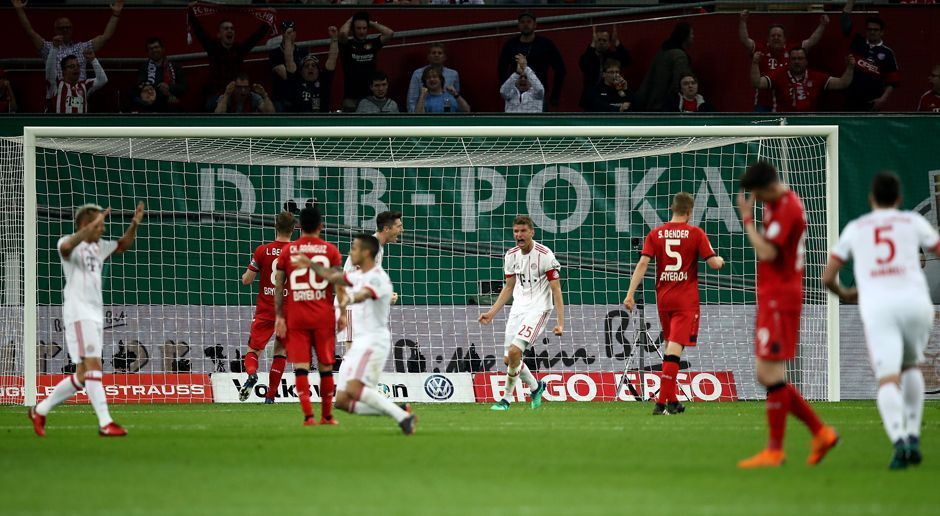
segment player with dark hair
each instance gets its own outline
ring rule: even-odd
[[[806,221],[802,203],[798,195],[779,179],[776,168],[767,161],[756,161],[749,166],[741,178],[741,190],[737,197],[738,210],[748,239],[755,251],[757,261],[756,377],[767,390],[766,408],[770,435],[767,447],[756,455],[737,463],[740,468],[776,467],[784,463],[783,441],[787,414],[792,413],[808,427],[813,435],[811,451],[807,463],[817,465],[840,439],[834,429],[824,424],[796,388],[786,381],[786,362],[796,356],[803,299],[803,285]],[[754,219],[754,207],[757,200],[763,203],[762,231],[758,231]]]
[[[639,260],[631,278],[628,292],[623,302],[627,309],[632,310],[636,307],[634,295],[645,274],[651,259],[656,258],[656,283],[657,305],[666,348],[662,366],[662,379],[658,400],[653,411],[654,415],[672,415],[684,412],[685,408],[678,400],[676,393],[676,379],[679,369],[681,353],[685,347],[697,345],[700,312],[698,281],[698,259],[704,259],[710,268],[717,270],[723,267],[724,261],[713,249],[704,230],[689,224],[694,202],[693,196],[685,192],[679,192],[672,202],[672,220],[648,232]]]
[[[320,424],[336,425],[337,421],[332,416],[332,398],[334,393],[333,366],[335,362],[335,336],[337,325],[333,304],[335,287],[306,267],[297,268],[291,258],[303,256],[326,267],[340,267],[341,255],[335,246],[319,238],[323,226],[319,209],[310,205],[300,212],[301,237],[282,248],[277,263],[274,298],[276,319],[275,330],[278,337],[286,340],[287,360],[294,364],[296,388],[304,416],[304,425],[315,425],[308,377],[312,359],[311,349],[315,350],[320,378],[320,392],[322,412]],[[284,295],[286,278],[290,278],[289,295]],[[343,287],[337,286],[337,294],[342,298]]]
[[[260,271],[261,275],[256,302],[256,310],[251,324],[248,347],[244,357],[244,368],[248,377],[240,389],[239,396],[240,401],[246,401],[258,380],[257,372],[258,366],[258,352],[264,349],[274,333],[275,320],[274,299],[276,263],[283,247],[290,241],[297,222],[294,217],[288,210],[278,214],[275,223],[276,237],[274,241],[260,245],[256,249],[240,281],[245,285],[250,285]],[[273,404],[286,363],[286,347],[278,336],[275,340],[274,355],[270,370],[268,388],[264,400],[265,404]],[[284,294],[289,296],[289,291],[285,287]]]
[[[388,327],[388,318],[393,292],[393,287],[389,277],[375,259],[381,249],[379,241],[374,235],[361,234],[356,236],[350,252],[350,259],[357,269],[353,273],[327,269],[323,264],[310,260],[304,256],[296,256],[293,263],[298,267],[311,267],[317,275],[336,285],[349,287],[348,294],[341,296],[340,307],[344,310],[348,304],[363,305],[357,312],[357,330],[352,346],[346,350],[338,378],[336,406],[352,414],[365,415],[385,415],[395,419],[404,434],[409,435],[414,434],[417,417],[410,413],[410,406],[395,404],[375,389],[391,348],[391,333]]]
[[[852,221],[844,229],[833,249],[821,281],[845,302],[858,302],[872,368],[878,380],[877,405],[887,434],[894,448],[890,469],[901,469],[921,463],[920,438],[925,386],[924,378],[918,366],[923,360],[933,321],[934,311],[927,282],[920,264],[920,251],[924,247],[940,255],[940,236],[935,228],[917,212],[899,210],[901,199],[899,178],[892,173],[881,173],[875,177],[869,197],[871,212]],[[846,289],[839,284],[838,272],[850,258],[854,263],[853,270],[857,288]]]

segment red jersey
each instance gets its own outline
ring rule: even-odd
[[[764,204],[763,217],[763,236],[777,248],[777,257],[772,261],[759,261],[757,268],[757,293],[759,306],[769,302],[774,309],[789,311],[797,311],[802,309],[806,221],[802,202],[796,193],[790,190],[774,202]]]
[[[762,56],[759,62],[759,71],[762,76],[769,76],[778,69],[787,69],[789,66],[789,58],[788,53],[785,48],[777,49],[773,49],[767,46],[765,42],[756,46],[755,50],[761,52]],[[755,97],[755,105],[772,111],[776,109],[776,104],[773,90],[757,89]]]
[[[321,328],[327,324],[334,332],[335,322],[334,294],[332,285],[313,273],[312,269],[295,269],[291,262],[291,255],[304,254],[313,261],[327,267],[338,267],[342,265],[341,256],[336,246],[314,237],[302,237],[282,247],[277,263],[277,268],[285,272],[285,287],[290,289],[290,295],[285,298],[284,313],[289,329],[306,329]]]
[[[940,94],[933,92],[933,90],[929,90],[921,96],[918,106],[917,111],[922,112],[929,112],[940,113]]]
[[[697,277],[699,258],[706,259],[716,255],[703,229],[684,223],[669,222],[652,230],[647,236],[641,254],[656,259],[656,277],[657,307],[660,311],[667,310],[682,310],[697,309],[699,305],[699,293]]]
[[[777,70],[765,76],[770,80],[776,97],[777,111],[782,112],[810,112],[816,110],[820,94],[826,89],[830,76],[824,73],[807,69],[802,77],[797,77],[787,68]]]
[[[260,245],[256,248],[248,265],[248,269],[260,274],[258,295],[256,299],[256,307],[255,318],[270,321],[275,321],[274,296],[275,284],[276,262],[282,249],[288,242],[274,241],[269,243]],[[284,296],[288,295],[289,285],[285,285]]]

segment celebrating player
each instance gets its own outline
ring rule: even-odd
[[[294,264],[299,268],[311,266],[317,275],[335,284],[351,287],[340,299],[340,308],[344,309],[351,304],[361,304],[361,309],[356,311],[356,332],[351,347],[347,348],[339,374],[336,407],[353,414],[366,415],[386,415],[395,419],[404,434],[411,435],[415,431],[417,419],[407,406],[398,406],[375,389],[391,348],[391,333],[388,327],[388,317],[393,294],[393,286],[388,276],[376,260],[381,248],[377,237],[365,234],[355,236],[349,258],[357,270],[350,273],[327,269],[324,265],[300,256],[295,257]]]
[[[634,296],[652,258],[656,259],[656,282],[657,308],[666,345],[662,367],[661,386],[658,399],[653,411],[654,415],[683,413],[685,408],[678,400],[676,394],[676,378],[679,370],[680,356],[685,346],[696,346],[699,324],[698,258],[703,258],[711,269],[720,269],[724,264],[724,259],[715,253],[704,231],[688,224],[694,201],[693,197],[685,192],[680,192],[674,198],[672,205],[672,220],[650,231],[646,238],[640,258],[632,276],[628,292],[623,303],[629,311],[636,307]]]
[[[373,234],[379,242],[380,246],[374,261],[380,268],[383,264],[384,246],[389,243],[397,242],[403,231],[402,212],[384,211],[376,216],[377,231]],[[343,342],[347,348],[354,341],[355,313],[361,308],[361,304],[352,304],[345,311],[347,324],[344,331],[339,332],[336,337],[337,342]],[[346,260],[343,267],[344,272],[349,273],[356,271],[357,267],[349,256]],[[391,304],[396,304],[398,297],[397,293],[393,293]]]
[[[251,260],[241,279],[243,285],[251,285],[257,274],[261,273],[255,311],[250,330],[248,349],[244,356],[244,367],[248,377],[239,392],[239,401],[246,401],[257,381],[258,353],[264,349],[274,332],[275,317],[273,301],[276,263],[282,249],[290,240],[296,224],[294,215],[287,211],[279,213],[275,223],[276,237],[274,241],[260,245],[255,250]],[[269,374],[269,384],[264,400],[265,404],[273,404],[286,364],[286,350],[281,338],[275,338],[274,356]],[[285,288],[285,294],[289,296],[289,289]]]
[[[825,285],[845,302],[858,302],[873,370],[878,380],[877,405],[887,433],[894,447],[890,469],[903,469],[909,464],[918,465],[922,459],[919,445],[925,385],[918,363],[923,360],[933,321],[933,307],[926,279],[920,265],[919,253],[921,245],[940,255],[940,235],[922,216],[914,212],[897,210],[901,200],[899,178],[892,173],[881,173],[875,177],[869,199],[872,211],[848,224],[833,249],[822,279]],[[849,259],[855,260],[853,269],[857,288],[845,289],[838,283],[838,272]]]
[[[44,436],[46,416],[54,407],[70,398],[84,387],[99,421],[99,435],[107,437],[126,436],[126,430],[113,421],[109,413],[102,377],[103,319],[102,270],[104,261],[114,253],[120,254],[130,249],[135,239],[137,229],[144,216],[144,203],[139,202],[125,234],[117,241],[103,240],[105,221],[111,210],[94,204],[86,204],[79,207],[75,215],[76,232],[58,239],[57,247],[66,280],[63,295],[63,322],[66,328],[66,340],[69,357],[76,366],[76,372],[58,383],[50,396],[27,411],[37,435]]]
[[[274,298],[275,312],[275,333],[282,339],[286,339],[287,359],[294,364],[295,383],[304,417],[304,425],[315,425],[315,421],[311,404],[310,387],[308,379],[311,362],[311,347],[315,350],[318,364],[322,413],[320,424],[336,425],[337,421],[332,416],[332,399],[334,391],[333,370],[335,347],[336,320],[333,304],[334,294],[333,287],[325,280],[315,275],[307,268],[297,268],[293,264],[290,257],[304,255],[314,262],[324,265],[340,267],[341,257],[337,247],[318,238],[322,229],[320,210],[314,206],[308,206],[300,212],[301,237],[282,248],[277,263]],[[285,280],[290,277],[289,296],[284,296]]]
[[[515,384],[520,374],[531,395],[531,408],[540,407],[546,383],[537,380],[522,360],[523,353],[541,333],[550,314],[553,300],[557,316],[557,324],[553,330],[554,335],[562,336],[564,328],[564,306],[560,281],[560,265],[550,249],[534,240],[534,223],[530,217],[521,215],[514,219],[512,229],[517,246],[510,249],[504,257],[504,270],[506,282],[496,301],[489,311],[480,315],[479,322],[487,326],[511,297],[513,302],[505,329],[504,346],[504,362],[508,367],[504,393],[502,398],[490,409],[502,411],[509,410]]]
[[[770,435],[767,447],[756,455],[737,463],[740,468],[774,467],[782,465],[786,457],[782,449],[787,413],[791,412],[808,426],[813,435],[811,451],[807,462],[811,465],[818,464],[839,439],[834,429],[821,421],[796,388],[785,380],[785,361],[795,358],[797,347],[803,298],[803,283],[806,221],[801,199],[779,180],[776,168],[766,161],[756,161],[748,167],[741,179],[742,191],[738,193],[737,202],[742,223],[749,241],[754,248],[757,261],[756,379],[767,388],[766,408]],[[755,200],[763,202],[763,232],[758,232],[753,217]]]

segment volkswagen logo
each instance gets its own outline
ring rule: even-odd
[[[454,393],[454,387],[451,381],[447,378],[441,375],[431,375],[424,381],[424,390],[428,396],[435,400],[444,401],[452,397]]]

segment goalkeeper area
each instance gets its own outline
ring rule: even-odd
[[[91,407],[62,406],[51,415],[46,438],[36,439],[20,407],[0,407],[0,481],[4,487],[0,510],[4,515],[49,514],[59,509],[73,515],[205,514],[454,515],[602,515],[613,514],[806,515],[935,514],[940,495],[935,485],[940,472],[938,402],[927,403],[923,437],[925,460],[918,470],[895,473],[887,472],[888,447],[873,401],[815,404],[821,416],[840,430],[843,440],[815,469],[804,465],[811,437],[795,420],[786,439],[787,465],[771,470],[739,470],[734,462],[764,444],[764,403],[754,402],[696,404],[681,417],[649,417],[649,405],[617,403],[545,403],[537,412],[523,408],[502,414],[471,404],[418,404],[415,411],[422,416],[417,434],[406,439],[384,418],[344,417],[338,427],[301,427],[295,405],[117,405],[111,411],[131,432],[122,440],[98,439]]]

